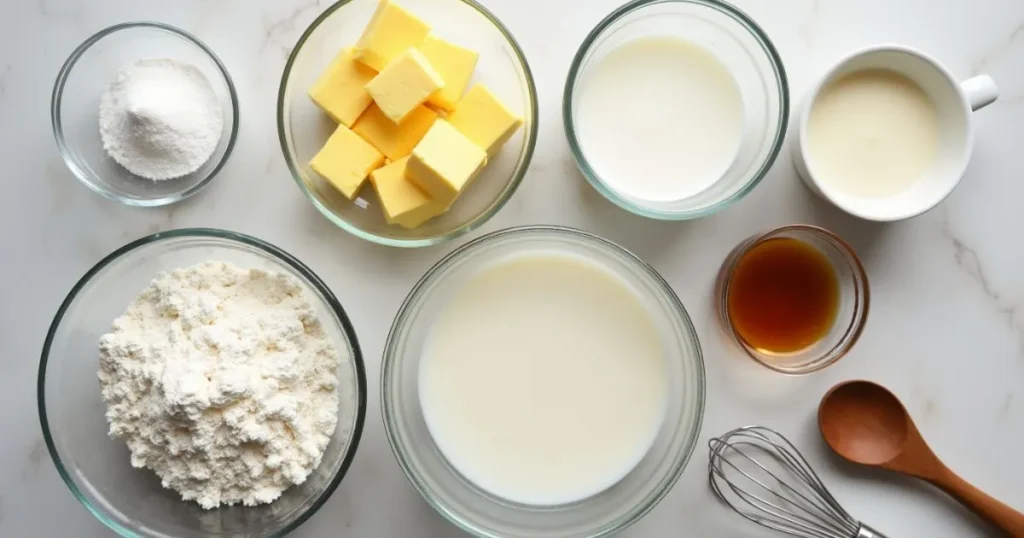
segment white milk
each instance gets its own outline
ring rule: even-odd
[[[893,71],[878,69],[868,69],[847,75],[826,86],[815,100],[808,119],[807,130],[808,163],[818,181],[848,195],[866,197],[883,197],[903,193],[923,178],[937,158],[940,141],[940,127],[937,109],[931,99],[920,86],[908,78]]]
[[[553,252],[518,255],[501,261],[470,277],[441,311],[428,337],[419,372],[420,399],[428,429],[444,456],[461,474],[487,492],[514,502],[536,505],[562,504],[584,499],[614,485],[639,463],[655,439],[665,416],[668,390],[666,352],[651,314],[631,288],[618,276],[575,255]]]
[[[625,195],[644,200],[662,202],[682,200],[706,189],[723,176],[736,158],[743,135],[743,101],[735,80],[723,64],[709,51],[690,42],[671,37],[644,37],[624,43],[587,68],[580,82],[575,123],[578,139],[586,158],[599,177],[611,188]]]

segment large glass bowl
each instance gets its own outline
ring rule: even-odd
[[[115,25],[100,31],[87,39],[73,51],[62,67],[56,79],[51,100],[51,118],[54,135],[61,154],[70,171],[86,186],[105,197],[133,206],[159,206],[177,202],[197,193],[212,181],[231,155],[237,136],[239,116],[238,101],[234,85],[225,66],[209,47],[188,32],[163,23],[147,22],[130,22]],[[221,105],[223,126],[221,138],[213,154],[198,170],[178,178],[156,181],[134,175],[111,158],[104,149],[100,138],[99,117],[100,99],[121,68],[141,60],[153,58],[169,58],[193,65],[207,78]]]
[[[73,288],[56,313],[44,343],[38,377],[38,408],[45,441],[56,468],[72,492],[93,515],[120,535],[128,537],[222,537],[281,536],[298,527],[324,504],[348,470],[357,448],[365,418],[366,400],[365,370],[354,330],[338,300],[311,270],[286,252],[252,237],[220,230],[188,229],[155,234],[133,242],[112,253],[87,272]],[[150,282],[156,274],[209,260],[227,261],[244,268],[259,268],[291,275],[304,286],[326,332],[338,350],[340,403],[337,427],[319,465],[302,485],[290,487],[275,503],[253,507],[234,506],[205,511],[195,502],[184,502],[176,492],[163,488],[157,475],[148,469],[133,469],[125,442],[110,438],[97,374],[99,367],[98,341],[124,309]]]
[[[789,111],[789,93],[785,71],[780,56],[764,31],[748,16],[736,7],[720,0],[633,0],[605,17],[586,37],[571,64],[563,93],[563,121],[571,152],[582,174],[593,187],[613,203],[635,214],[660,220],[685,220],[710,215],[736,202],[752,190],[765,176],[780,152],[787,130]],[[586,80],[589,67],[622,44],[637,38],[650,36],[675,37],[692,42],[711,52],[731,72],[742,97],[744,109],[744,132],[736,158],[724,175],[704,190],[680,200],[664,201],[643,200],[612,188],[590,164],[586,147],[577,130],[577,91]]]
[[[382,409],[386,432],[397,460],[414,486],[435,509],[460,528],[476,536],[492,538],[589,538],[610,535],[639,520],[664,497],[679,477],[696,444],[702,420],[705,398],[705,372],[698,339],[687,313],[674,292],[653,268],[622,248],[597,236],[571,228],[535,226],[501,230],[470,242],[440,261],[417,283],[399,311],[385,345],[381,377]],[[652,446],[637,466],[614,486],[582,501],[563,505],[529,506],[498,498],[468,481],[447,461],[430,434],[420,404],[418,381],[422,347],[439,310],[466,276],[497,259],[521,253],[553,250],[572,253],[610,270],[630,284],[652,312],[669,353],[666,363],[669,393],[665,420]]]
[[[339,227],[357,236],[379,244],[402,247],[420,247],[444,242],[477,228],[498,212],[514,193],[525,175],[536,143],[537,99],[533,78],[523,52],[506,27],[484,7],[472,0],[404,0],[401,5],[426,22],[439,37],[480,53],[472,83],[483,83],[511,110],[523,118],[524,124],[502,148],[447,213],[411,230],[387,223],[373,189],[366,184],[353,201],[338,192],[308,166],[309,161],[321,148],[336,125],[310,99],[307,92],[340,49],[355,44],[378,4],[377,0],[339,0],[319,16],[301,36],[286,64],[279,89],[277,113],[279,137],[284,157],[293,178],[318,211]]]

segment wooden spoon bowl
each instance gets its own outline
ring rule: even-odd
[[[988,520],[1014,538],[1024,538],[1024,515],[975,488],[947,468],[928,446],[900,400],[884,387],[868,381],[848,381],[835,386],[826,393],[819,406],[818,415],[819,427],[825,441],[838,455],[852,462],[886,469],[923,479],[942,489],[983,518]]]
[[[835,387],[822,399],[819,409],[819,425],[826,442],[837,452],[841,452],[845,458],[866,465],[881,465],[896,459],[907,442],[909,431],[913,427],[901,402],[885,388],[869,382],[852,382]]]

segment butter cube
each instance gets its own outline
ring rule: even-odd
[[[389,159],[395,161],[410,154],[412,150],[420,141],[430,128],[437,118],[437,113],[422,105],[415,108],[402,123],[396,124],[386,117],[381,109],[375,104],[371,104],[368,108],[352,127],[353,131],[375,147]]]
[[[443,40],[431,34],[426,37],[419,49],[440,76],[444,84],[442,88],[428,98],[428,103],[446,111],[452,110],[461,98],[473,73],[478,60],[478,53]]]
[[[421,105],[434,93],[444,85],[440,75],[432,68],[425,56],[416,49],[409,49],[393,61],[364,87],[366,91],[389,119],[396,123],[402,122],[416,107]]]
[[[381,0],[375,12],[356,45],[355,59],[379,72],[407,49],[417,47],[429,33],[430,29],[425,23],[412,14],[389,0]]]
[[[471,181],[487,162],[487,155],[483,150],[463,135],[444,119],[438,119],[417,146],[413,150],[407,166],[407,176],[439,203],[450,205],[458,195]]]
[[[376,76],[376,72],[364,65],[355,61],[352,48],[346,48],[337,55],[309,91],[310,98],[336,122],[350,127],[370,104],[373,99],[365,89],[365,85]]]
[[[456,106],[454,111],[448,116],[447,121],[477,145],[493,156],[508,139],[512,136],[522,123],[522,119],[511,112],[488,90],[481,83],[473,86]]]
[[[406,168],[409,157],[404,157],[370,173],[370,180],[376,191],[388,222],[410,229],[416,228],[428,220],[445,212],[447,206],[436,202],[425,192],[409,180],[406,176]]]
[[[354,198],[369,173],[384,164],[384,156],[370,144],[344,125],[339,125],[323,147],[309,163],[311,168],[329,182],[340,192],[350,199]]]

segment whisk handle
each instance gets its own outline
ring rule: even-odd
[[[854,538],[886,538],[886,536],[875,530],[863,524],[861,524],[857,534]]]

